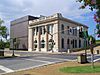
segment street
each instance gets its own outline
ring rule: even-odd
[[[77,61],[77,54],[65,54],[67,53],[63,54],[55,54],[41,53],[27,52],[25,52],[15,51],[15,54],[19,54],[22,56],[11,58],[0,59],[0,74],[8,73],[17,71],[24,70],[37,67],[50,64],[61,62],[68,61],[74,61],[72,62]],[[100,55],[94,55],[94,61],[96,62],[100,62]],[[91,58],[89,54],[88,57],[88,61],[92,60],[89,58]],[[12,52],[7,52],[10,53]]]

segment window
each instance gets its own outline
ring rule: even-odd
[[[67,41],[67,44],[71,43],[70,42],[69,38]]]
[[[51,33],[53,33],[53,25],[51,25]]]
[[[81,40],[79,40],[79,49],[81,46]]]
[[[33,36],[35,33],[35,28],[33,28]]]
[[[75,33],[75,29],[73,27],[72,32],[73,30],[73,35],[75,35],[74,31]]]
[[[68,30],[67,31],[69,36],[70,32],[69,27],[68,25],[67,28]]]
[[[50,32],[50,25],[47,26],[48,32],[49,34]]]
[[[77,28],[75,28],[75,36],[77,36]]]
[[[75,47],[74,44],[75,44],[74,40],[74,38],[72,43],[73,49]]]
[[[70,39],[67,39],[67,48],[70,49]]]
[[[38,32],[38,27],[36,27],[36,32]]]
[[[40,27],[40,33],[42,36],[42,27]]]
[[[37,48],[37,40],[35,40],[34,43],[34,48]]]
[[[74,33],[73,32],[73,30],[71,26],[69,30],[70,34]]]
[[[45,48],[45,41],[43,39],[41,42],[41,48]]]
[[[77,40],[75,40],[75,48],[77,48]]]
[[[61,48],[64,48],[64,38],[62,38],[61,41]]]
[[[46,29],[45,31],[45,25],[42,29],[42,33],[45,34]]]
[[[48,33],[51,33],[49,34],[53,33],[53,24],[49,24],[51,25],[48,25],[47,30],[48,28]]]
[[[61,28],[62,34],[64,34],[64,25],[62,23]]]
[[[36,29],[36,36],[38,33],[38,27],[34,28]]]

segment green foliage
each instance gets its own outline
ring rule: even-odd
[[[2,25],[4,22],[4,21],[0,19],[0,35],[1,37],[6,39],[7,40],[8,35],[7,31],[7,27],[6,26],[2,26]]]
[[[9,41],[5,42],[1,40],[0,41],[0,49],[9,48],[10,48],[10,42]]]
[[[99,31],[100,29],[100,24],[97,24],[96,27]]]
[[[0,49],[7,48],[11,47],[10,46],[10,42],[8,41],[7,40],[8,35],[7,31],[7,27],[2,25],[4,23],[3,19],[2,21],[0,17],[0,38],[1,36],[0,41]],[[6,39],[6,42],[2,41],[5,39]]]
[[[83,9],[87,6],[91,7],[90,8],[90,10],[94,11],[92,10],[95,9],[97,10],[96,13],[99,19],[100,19],[100,0],[76,0],[79,2],[84,4],[79,8]]]
[[[68,73],[100,73],[100,66],[96,66],[93,68],[90,66],[79,66],[75,67],[64,67],[60,69],[61,72]]]
[[[4,41],[0,40],[0,49],[4,49],[4,43],[5,45]]]
[[[5,43],[5,48],[10,48],[10,42],[8,41],[6,42]]]
[[[89,34],[88,36],[88,31],[81,31],[83,32],[79,32],[79,37],[84,38],[88,38]]]
[[[90,35],[88,38],[88,40],[92,42],[92,44],[96,44],[96,39],[92,36]]]
[[[0,26],[0,35],[4,38],[6,38],[7,30],[6,26]]]
[[[96,44],[100,44],[100,40],[96,40]]]
[[[2,23],[4,23],[3,19],[2,21],[0,17],[0,25],[1,27]]]

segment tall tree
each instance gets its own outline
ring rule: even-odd
[[[4,21],[0,19],[0,33],[1,39],[4,38],[7,40],[7,38],[9,34],[7,32],[7,27],[2,25],[4,22]]]
[[[95,8],[96,12],[94,15],[94,19],[97,23],[97,25],[96,25],[98,37],[100,37],[100,0],[76,0],[79,2],[84,4],[79,8],[82,9],[83,9],[88,6],[91,7],[89,9],[93,11]]]
[[[0,17],[0,27],[4,22]]]

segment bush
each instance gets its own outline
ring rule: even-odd
[[[0,41],[0,49],[9,48],[10,48],[10,42],[9,41],[5,42],[1,40]]]
[[[5,42],[5,48],[10,48],[10,42]]]

